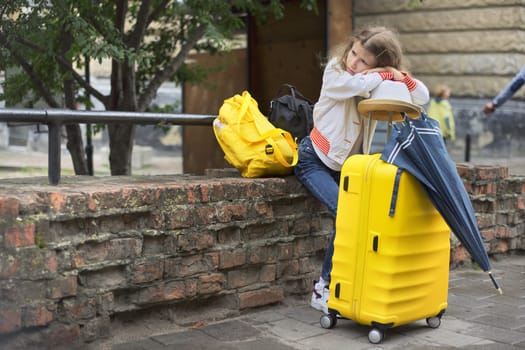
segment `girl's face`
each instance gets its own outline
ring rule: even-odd
[[[362,46],[360,42],[356,41],[348,53],[346,59],[346,71],[352,74],[360,73],[368,69],[375,68],[377,63],[376,57]]]

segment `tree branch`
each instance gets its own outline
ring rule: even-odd
[[[157,19],[158,19],[159,15],[165,10],[167,6],[170,2],[170,0],[164,0],[160,2],[157,7],[153,9],[153,10],[150,14],[147,21],[147,26],[149,26],[149,24]]]
[[[84,78],[74,70],[70,64],[70,62],[63,57],[55,54],[55,60],[59,63],[61,67],[72,74],[76,82],[91,95],[98,99],[102,103],[103,103],[105,106],[108,100],[108,96],[104,95],[99,91],[86,82]],[[17,42],[29,48],[42,53],[46,53],[46,50],[37,45],[32,42],[28,41],[23,38],[17,37]]]
[[[56,100],[52,94],[45,88],[45,84],[43,82],[34,71],[33,66],[28,62],[17,52],[13,50],[8,41],[4,33],[0,31],[0,42],[2,46],[8,49],[12,55],[15,60],[19,64],[29,77],[33,85],[43,98],[50,107],[55,108],[60,108],[60,104]]]
[[[202,38],[206,31],[206,27],[203,25],[194,30],[190,35],[176,56],[169,62],[167,66],[162,69],[158,70],[154,77],[151,80],[139,97],[137,105],[139,111],[144,111],[154,98],[156,92],[161,85],[163,83],[169,79],[182,65],[189,52],[201,38]]]
[[[139,11],[136,18],[137,18],[134,29],[132,30],[127,38],[127,46],[138,50],[148,24],[148,15],[150,8],[151,4],[151,0],[144,0],[141,4]]]

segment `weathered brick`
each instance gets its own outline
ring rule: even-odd
[[[509,220],[510,213],[506,211],[502,211],[504,212],[497,212],[496,215],[495,224],[498,225],[506,225],[512,220]]]
[[[176,246],[177,236],[173,235],[169,235],[161,234],[163,235],[144,236],[143,240],[143,244],[142,255],[147,256],[147,255],[168,254],[172,253],[176,250]]]
[[[207,206],[196,207],[193,214],[194,220],[194,225],[208,225],[214,223],[218,221],[218,208],[210,205],[205,205]]]
[[[108,337],[110,334],[111,327],[110,320],[109,316],[101,316],[83,322],[81,330],[81,340],[85,343],[96,341],[98,339]]]
[[[497,226],[495,230],[496,230],[496,232],[495,236],[498,238],[507,238],[512,237],[512,230],[508,228],[510,227],[504,226]]]
[[[275,262],[277,261],[279,252],[278,251],[274,245],[266,245],[264,246],[254,246],[249,248],[247,256],[247,262],[252,264]]]
[[[70,346],[72,349],[77,348],[72,345],[78,344],[80,340],[80,326],[77,324],[66,324],[58,323],[54,322],[46,332],[47,334],[45,342],[49,347],[50,349],[61,348],[66,348]]]
[[[200,202],[200,188],[198,187],[196,188],[192,187],[187,189],[187,202],[190,203],[195,203]]]
[[[470,260],[470,256],[466,250],[463,246],[459,246],[451,249],[450,260],[451,263],[456,263],[467,260]]]
[[[23,307],[22,312],[22,321],[23,327],[45,326],[52,322],[54,318],[54,312],[56,308],[54,304],[50,304],[48,305],[41,305],[27,306]]]
[[[4,238],[4,243],[6,247],[11,248],[30,246],[35,244],[35,226],[32,222],[28,224],[21,224],[7,228]]]
[[[98,201],[97,199],[92,197],[93,196],[89,196],[89,197],[87,200],[87,208],[88,210],[93,212],[97,210],[98,205]]]
[[[207,184],[201,184],[199,188],[200,190],[201,201],[204,202],[202,203],[208,202],[211,200],[210,196],[210,192],[213,192],[213,190],[210,190],[210,187],[214,188],[214,186],[212,184],[211,186]]]
[[[472,205],[476,213],[493,213],[496,209],[496,207],[498,203],[496,199],[494,198],[489,198],[485,196],[485,197],[472,200]]]
[[[259,280],[259,272],[257,267],[251,267],[249,268],[239,269],[228,272],[227,277],[227,284],[229,289],[233,289],[245,287],[255,283]]]
[[[177,235],[177,249],[182,252],[189,252],[195,250],[199,251],[210,248],[215,246],[215,242],[216,240],[214,231],[202,230],[204,231],[192,231],[182,234]]]
[[[133,283],[141,283],[150,282],[156,280],[161,279],[163,275],[163,270],[164,265],[161,260],[153,260],[140,263],[134,264],[130,267],[131,273],[131,278]]]
[[[477,215],[476,216],[477,224],[480,229],[493,226],[495,223],[495,214],[491,213],[481,213]]]
[[[13,254],[9,254],[6,252],[0,252],[0,279],[6,279],[11,278],[15,276],[19,269],[20,262],[17,256]]]
[[[214,262],[210,260],[211,256],[205,256],[198,254],[200,255],[186,256],[183,258],[167,258],[165,261],[165,274],[166,278],[176,277],[178,278],[182,277],[186,277],[198,274],[207,273],[214,269]]]
[[[77,289],[78,285],[77,280],[77,275],[70,275],[68,276],[62,276],[48,282],[47,293],[47,297],[51,299],[60,299],[66,297],[73,296],[77,296]]]
[[[53,211],[58,212],[62,210],[65,205],[67,201],[66,195],[62,193],[56,192],[50,192],[48,196],[49,196],[49,202],[50,206]]]
[[[225,281],[225,275],[218,273],[211,273],[211,274],[199,276],[198,287],[198,294],[200,295],[217,293],[223,290],[223,285]]]
[[[220,244],[228,244],[235,243],[239,242],[241,237],[240,233],[240,229],[237,227],[226,227],[228,228],[221,229],[217,231],[217,243]]]
[[[91,263],[100,262],[107,260],[117,260],[129,258],[134,258],[140,255],[142,248],[142,240],[135,238],[120,238],[118,239],[113,239],[109,241],[98,243],[87,243],[79,246],[73,260],[76,267],[81,267]]]
[[[79,283],[83,286],[89,288],[96,288],[104,290],[112,290],[126,287],[128,284],[128,274],[124,265],[119,265],[117,266],[108,266],[95,270],[91,270],[81,271],[79,274]]]
[[[501,167],[497,166],[476,166],[475,168],[476,176],[478,180],[493,180],[498,179],[501,173]]]
[[[96,299],[93,297],[80,296],[80,297],[73,299],[63,299],[62,304],[65,312],[65,316],[68,320],[75,321],[89,319],[95,317],[97,308]]]
[[[57,271],[58,263],[56,253],[54,250],[39,249],[35,247],[33,248],[27,248],[19,252],[19,269],[17,275],[23,278],[33,279],[40,278],[47,278],[54,277]]]
[[[160,210],[153,210],[150,212],[149,221],[149,227],[153,229],[159,230],[164,229],[164,212]]]
[[[259,241],[270,238],[277,237],[283,237],[288,235],[287,228],[287,223],[279,222],[272,221],[267,223],[266,222],[262,223],[258,222],[254,224],[248,225],[242,228],[241,235],[241,241],[245,241],[245,242],[254,240]]]
[[[46,300],[46,280],[7,280],[0,282],[0,303],[15,305],[21,305],[40,302]]]
[[[271,282],[275,281],[276,277],[276,273],[277,269],[275,264],[270,264],[272,265],[263,265],[260,270],[259,276],[259,280],[262,282]]]
[[[239,308],[243,309],[267,305],[282,301],[284,298],[284,292],[282,288],[276,286],[258,290],[250,291],[239,294]]]
[[[257,202],[252,205],[252,206],[257,217],[265,217],[270,218],[274,216],[273,210],[271,205],[267,202]]]
[[[138,296],[137,304],[148,304],[169,301],[173,301],[182,299],[190,294],[186,289],[186,285],[185,281],[174,281],[170,282],[164,282],[153,285],[140,290]]]
[[[301,235],[310,233],[312,231],[311,224],[311,218],[305,217],[301,217],[301,218],[292,222],[290,222],[289,233],[292,235]]]
[[[20,203],[18,199],[13,197],[9,197],[5,198],[0,198],[0,217],[9,218],[17,217],[19,215],[20,207]]]
[[[317,271],[318,269],[321,264],[321,262],[315,259],[311,259],[310,257],[303,257],[298,259],[298,263],[299,269],[298,274],[303,274],[307,275],[308,274],[312,271]]]
[[[13,332],[18,330],[22,328],[22,321],[21,310],[4,309],[0,309],[0,334],[5,334]]]
[[[99,294],[96,296],[97,306],[97,314],[102,315],[111,315],[114,310],[114,296],[113,292],[107,292]]]
[[[301,256],[310,255],[319,249],[317,247],[315,244],[314,240],[309,238],[301,238],[294,241],[294,256]]]
[[[216,206],[216,215],[217,221],[223,223],[233,221],[242,220],[247,217],[248,209],[246,204],[228,204],[224,205]]]
[[[219,256],[219,268],[224,269],[243,265],[246,261],[246,251],[242,249],[236,249],[232,250],[226,250],[220,251]]]
[[[295,260],[285,261],[280,261],[277,266],[277,272],[276,270],[277,278],[281,278],[288,275],[294,276],[298,275],[299,271],[299,263],[297,259],[293,259]]]
[[[278,251],[278,259],[281,260],[288,260],[292,258],[293,256],[293,243],[281,243],[277,245]]]
[[[193,207],[181,206],[169,212],[164,214],[165,215],[166,229],[171,230],[190,227],[194,226],[194,219],[195,215],[193,211]]]
[[[496,234],[496,231],[493,229],[483,229],[485,230],[481,230],[480,232],[484,241],[488,242],[495,238]]]
[[[486,182],[482,183],[477,183],[472,185],[470,190],[468,192],[474,195],[495,195],[497,192],[497,186],[495,182]]]
[[[490,250],[493,253],[506,253],[509,249],[509,242],[506,240],[498,240],[493,242],[495,243],[490,245]]]

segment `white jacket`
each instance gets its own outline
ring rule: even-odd
[[[363,143],[364,117],[357,112],[357,103],[363,99],[370,97],[370,91],[376,87],[385,79],[393,79],[393,73],[350,74],[342,69],[336,59],[332,59],[325,68],[319,100],[315,105],[313,113],[314,127],[310,135],[316,153],[326,166],[336,171],[340,171],[345,159],[354,154],[361,153],[364,146]],[[414,104],[421,105],[426,104],[429,100],[429,93],[427,87],[420,81],[407,75],[403,81],[409,89]],[[374,121],[371,128],[375,128],[376,122]]]

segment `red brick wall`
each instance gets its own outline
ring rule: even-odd
[[[307,193],[294,178],[251,179],[183,176],[122,177],[65,177],[59,186],[48,186],[43,178],[3,180],[0,186],[0,348],[7,349],[86,343],[109,335],[110,317],[147,310],[160,306],[164,309],[210,300],[217,304],[226,305],[234,313],[244,309],[278,302],[291,295],[304,296],[310,292],[312,279],[317,277],[327,240],[333,224],[325,209]],[[525,249],[525,179],[510,177],[506,168],[457,166],[472,199],[481,231],[491,254]],[[451,254],[453,265],[469,260],[463,248],[453,239]]]

